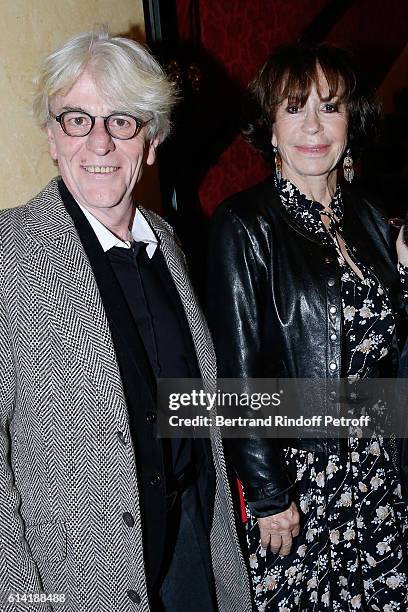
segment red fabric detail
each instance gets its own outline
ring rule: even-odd
[[[247,523],[247,517],[246,513],[245,504],[243,493],[243,490],[241,482],[237,479],[237,484],[240,503],[241,518],[243,523]]]
[[[177,0],[176,5],[177,22],[178,36],[180,41],[189,40],[191,36],[190,19],[189,14],[190,0]]]
[[[395,60],[400,54],[407,43],[408,33],[408,3],[397,0],[360,0],[353,3],[344,16],[334,27],[327,37],[327,41],[333,44],[350,49],[355,55],[372,83],[378,86],[382,81]]]
[[[271,171],[260,155],[249,147],[239,135],[237,138],[221,155],[216,166],[211,167],[203,179],[200,185],[199,194],[201,204],[206,215],[210,216],[217,205],[227,197],[239,191],[256,184],[265,178]]]
[[[237,79],[244,87],[252,77],[257,68],[264,62],[274,47],[284,42],[291,41],[298,37],[314,18],[325,4],[327,0],[302,0],[302,2],[287,2],[287,0],[253,0],[234,0],[234,2],[219,2],[219,0],[199,0],[201,26],[201,43],[204,48],[225,67],[228,75]]]
[[[326,0],[307,0],[289,3],[285,0],[250,0],[236,0],[224,3],[217,0],[200,0],[201,36],[201,43],[206,52],[225,70],[227,79],[238,82],[244,89],[257,70],[265,61],[274,47],[282,43],[296,39],[314,18],[325,4]],[[214,166],[209,168],[199,187],[199,197],[204,211],[208,216],[220,202],[227,197],[258,182],[267,176],[270,172],[260,155],[251,149],[239,136],[221,155]]]

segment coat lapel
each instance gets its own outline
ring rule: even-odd
[[[155,401],[156,393],[156,385],[154,375],[143,343],[120,286],[109,262],[95,234],[83,213],[62,181],[59,181],[59,189],[66,208],[74,224],[92,269],[105,310],[117,349],[119,345],[127,347],[127,351],[133,359],[133,364],[141,380],[141,384],[145,384],[152,400]]]
[[[101,248],[102,258],[95,245],[91,250],[92,266],[85,252],[73,220],[67,212],[60,196],[57,179],[53,179],[40,195],[29,203],[28,209],[27,230],[32,240],[32,247],[30,251],[31,264],[43,278],[44,291],[49,294],[49,298],[60,321],[60,330],[70,341],[70,347],[79,356],[87,355],[83,360],[84,368],[88,368],[88,373],[98,387],[104,389],[107,382],[111,384],[116,393],[123,397],[122,383],[112,338],[110,325],[104,305],[104,298],[112,301],[112,307],[116,309],[115,318],[122,323],[131,317],[120,291],[115,292],[114,284],[116,280],[106,261],[105,256]],[[133,344],[135,364],[139,372],[141,380],[145,381],[149,393],[154,397],[155,391],[152,386],[152,376],[150,368],[146,363],[146,354],[131,319],[130,336],[125,339]],[[98,284],[93,267],[96,264],[98,278],[107,277]],[[97,239],[89,227],[99,247]]]

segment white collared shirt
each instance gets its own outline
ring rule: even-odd
[[[116,236],[93,215],[84,207],[78,204],[89,222],[99,241],[104,252],[108,251],[115,246],[122,248],[131,249],[131,241],[123,241]],[[131,233],[134,241],[147,243],[146,252],[151,260],[158,244],[158,241],[153,231],[141,212],[136,208]]]

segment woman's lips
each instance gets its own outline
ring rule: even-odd
[[[331,145],[298,145],[294,148],[301,153],[308,155],[320,155],[326,153],[330,146]]]

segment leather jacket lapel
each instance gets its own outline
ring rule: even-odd
[[[385,290],[394,289],[389,292],[395,311],[401,308],[399,290],[399,277],[396,268],[396,261],[391,257],[392,250],[387,242],[387,237],[374,217],[378,215],[378,222],[381,221],[381,213],[373,209],[359,205],[351,192],[346,190],[343,194],[344,216],[342,223],[343,234],[349,248],[356,250],[363,263],[370,268],[375,261],[375,273]],[[383,224],[386,219],[382,218]]]

